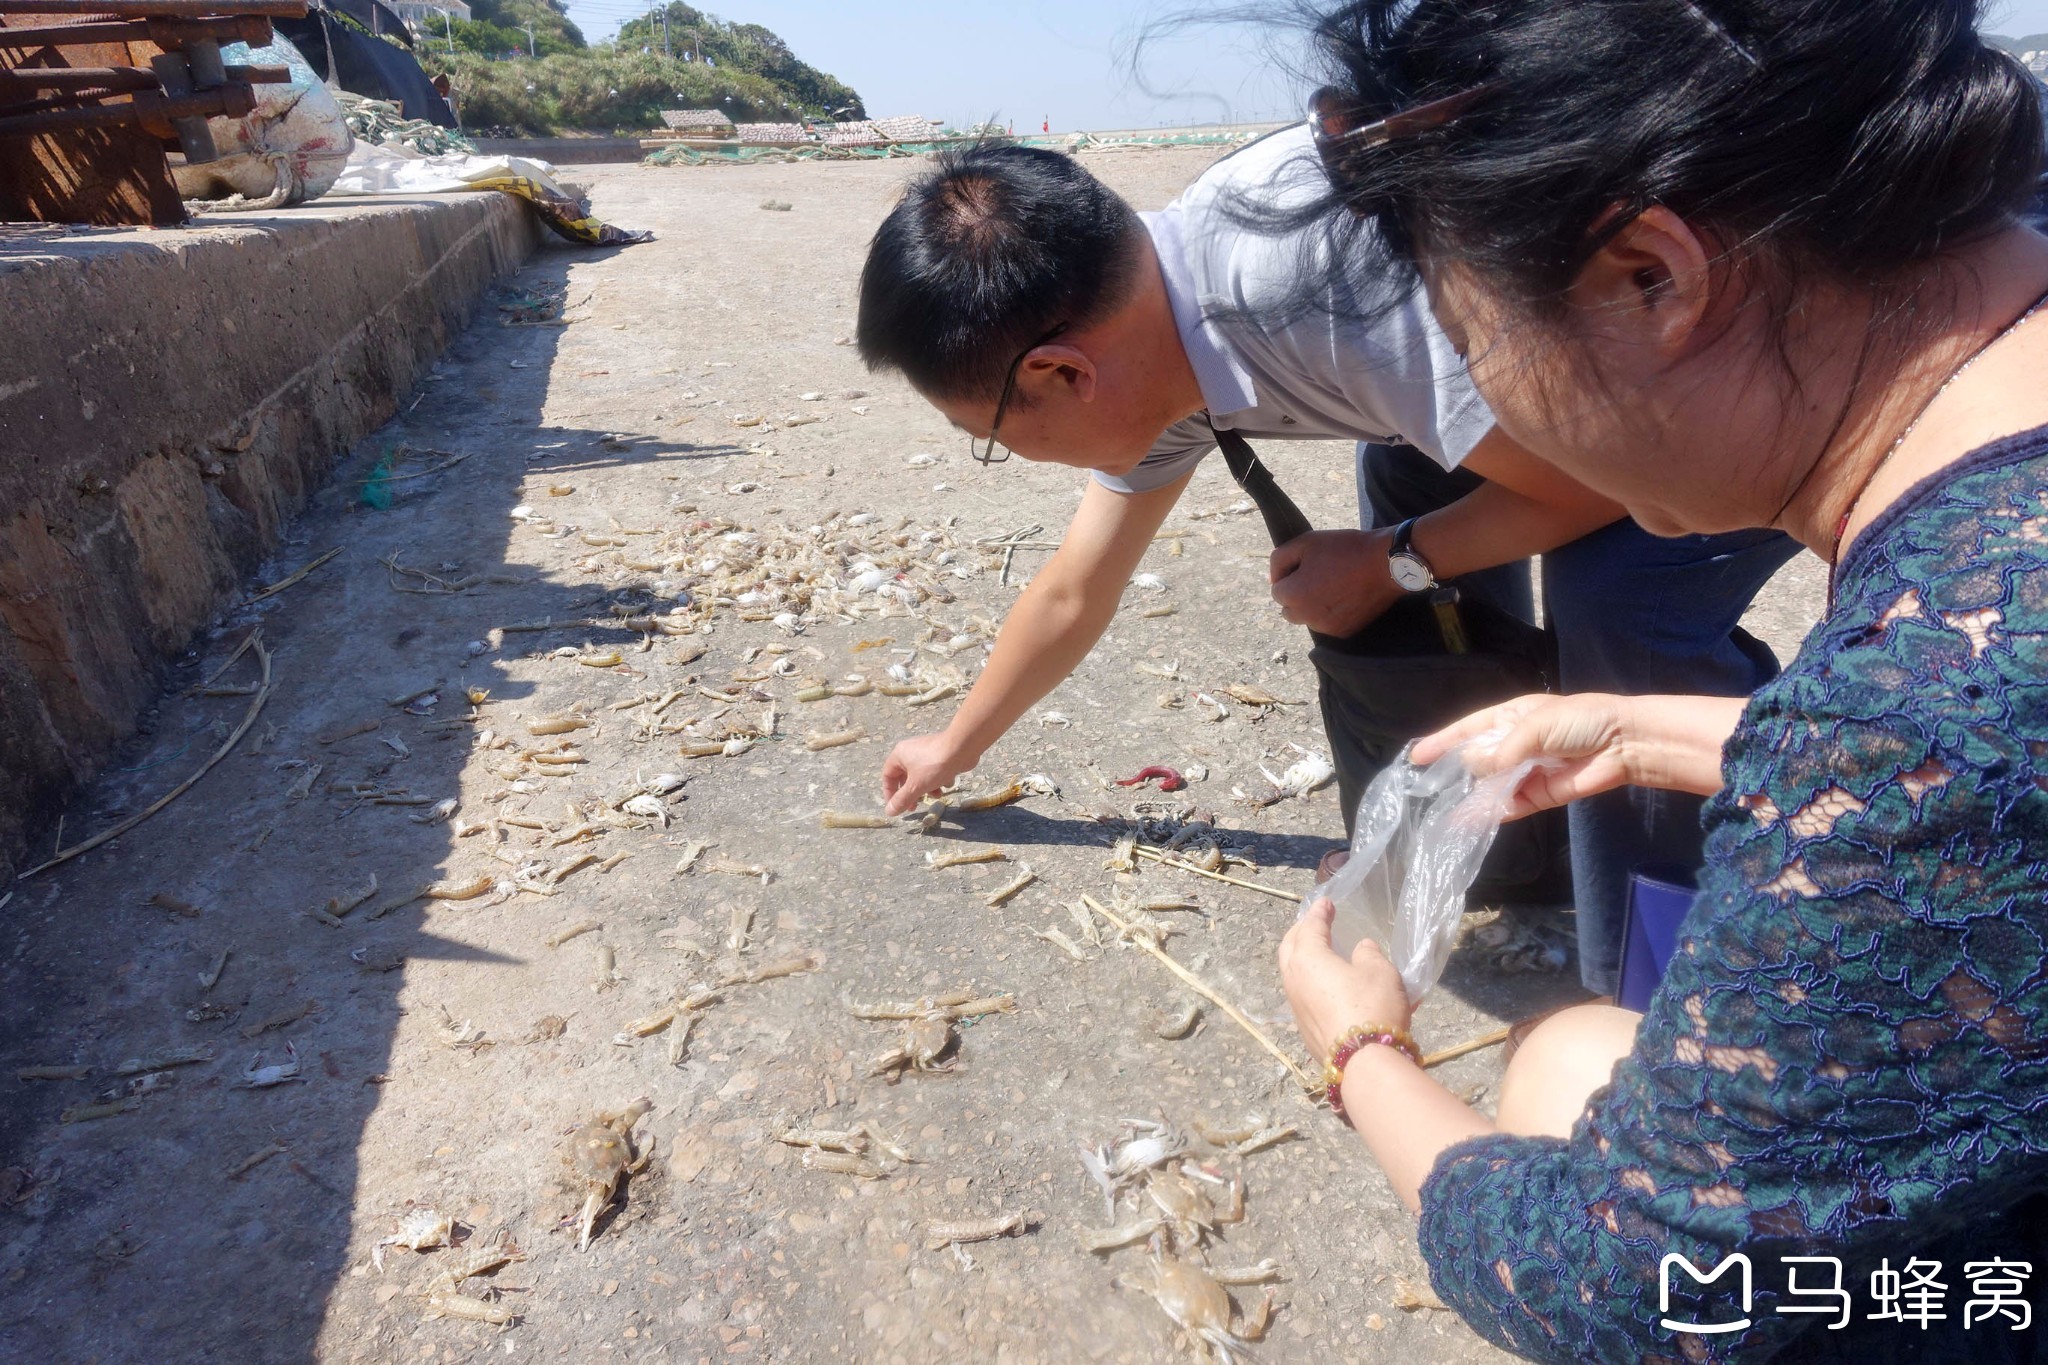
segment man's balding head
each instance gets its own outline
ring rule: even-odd
[[[1128,205],[1070,157],[1049,150],[1012,145],[979,144],[939,154],[935,167],[913,179],[872,240],[861,283],[857,338],[859,351],[871,370],[899,369],[919,392],[935,398],[994,402],[1013,359],[1057,327],[1080,331],[1118,309],[1130,295],[1142,253],[1143,227]]]

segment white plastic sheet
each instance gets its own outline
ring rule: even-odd
[[[1469,741],[1422,769],[1403,756],[1380,772],[1361,798],[1349,860],[1326,882],[1313,889],[1301,905],[1303,916],[1315,901],[1328,897],[1335,905],[1332,939],[1335,950],[1348,958],[1357,944],[1369,938],[1379,944],[1401,975],[1410,1003],[1418,1006],[1439,979],[1455,942],[1470,889],[1495,839],[1514,792],[1538,764],[1531,762],[1486,778],[1474,778],[1463,759],[1472,748],[1496,745],[1501,735],[1487,734]]]

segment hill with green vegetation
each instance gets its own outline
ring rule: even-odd
[[[797,58],[781,38],[763,25],[731,23],[679,3],[668,7],[666,45],[661,28],[662,13],[626,24],[615,42],[590,47],[557,0],[471,0],[472,20],[428,25],[414,52],[429,73],[448,74],[456,90],[462,124],[472,132],[540,136],[569,132],[643,133],[660,127],[662,109],[718,108],[737,121],[783,121],[806,117],[865,117],[859,95],[841,81]],[[526,26],[533,29],[531,59]]]
[[[759,75],[789,92],[790,111],[814,117],[833,116],[860,118],[866,117],[859,95],[842,82],[798,59],[779,36],[762,25],[733,23],[705,14],[684,3],[673,3],[646,19],[635,18],[622,26],[615,44],[622,50],[642,48],[707,61],[717,69],[737,70]]]
[[[2048,33],[2038,33],[2016,38],[2012,38],[2001,35],[1984,35],[1984,42],[2016,55],[2032,52],[2048,51]]]

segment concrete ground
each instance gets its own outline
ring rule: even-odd
[[[1214,1007],[1184,1040],[1160,1035],[1192,997],[1147,953],[1086,937],[1067,908],[1079,898],[1194,896],[1166,948],[1299,1055],[1272,970],[1292,902],[1156,866],[1110,871],[1115,818],[1208,811],[1242,878],[1298,895],[1343,828],[1332,790],[1254,810],[1244,799],[1321,738],[1312,704],[1213,715],[1190,695],[1246,684],[1293,703],[1314,697],[1304,640],[1264,599],[1265,541],[1218,461],[1199,473],[1104,646],[986,759],[970,790],[1042,773],[1060,792],[953,818],[933,834],[819,827],[821,810],[873,811],[888,744],[941,724],[952,702],[885,695],[895,664],[927,690],[971,677],[980,642],[1045,554],[975,545],[1028,527],[1054,539],[1080,488],[1068,470],[971,464],[961,438],[896,381],[867,376],[846,344],[864,240],[914,162],[706,169],[589,168],[599,214],[661,238],[620,252],[546,251],[317,500],[262,583],[341,553],[199,641],[140,739],[63,823],[68,843],[156,800],[263,703],[235,752],[162,814],[116,842],[16,886],[0,915],[0,1357],[57,1361],[456,1360],[493,1355],[631,1359],[1145,1361],[1190,1357],[1156,1304],[1116,1280],[1142,1277],[1143,1250],[1084,1251],[1106,1212],[1075,1151],[1132,1118],[1236,1128],[1253,1116],[1298,1127],[1296,1139],[1240,1159],[1196,1152],[1244,1180],[1246,1219],[1217,1233],[1216,1265],[1280,1264],[1265,1361],[1485,1360],[1497,1354],[1411,1291],[1427,1284],[1408,1219],[1354,1137],[1305,1101],[1281,1065]],[[1464,951],[1417,1021],[1426,1048],[1447,1047],[1573,994],[1567,977],[1502,973],[1497,954]],[[963,1025],[951,1068],[890,1081],[866,1073],[900,1028],[854,1018],[846,1005],[941,994],[1013,992],[1018,1008]],[[651,1158],[579,1253],[574,1221],[586,1187],[563,1161],[572,1129],[645,1095]],[[1310,444],[1265,452],[1319,525],[1354,517],[1347,451]],[[814,1168],[771,1135],[787,1124],[848,1131],[867,1121],[915,1159],[874,1158],[878,1179]],[[1140,206],[1161,205],[1208,160],[1202,152],[1131,152],[1092,163]],[[1767,595],[1758,629],[1786,653],[1818,609],[1817,566],[1802,560]],[[681,992],[801,956],[816,969],[725,988],[681,1029],[632,1037]],[[1025,1233],[954,1252],[928,1246],[930,1224],[1018,1213]],[[1486,1104],[1501,1069],[1497,1048],[1442,1067],[1446,1082]],[[1176,797],[1104,785],[1154,763],[1209,773]],[[436,1278],[498,1238],[522,1257],[450,1293]],[[461,1249],[376,1249],[388,1236],[447,1217]],[[137,1084],[119,1065],[174,1046],[209,1056]],[[253,653],[212,677],[255,627],[271,657],[271,690],[252,696]],[[926,853],[992,847],[1008,861],[932,870]],[[985,903],[1024,863],[1038,880],[996,909]],[[29,1067],[91,1069],[84,1077],[15,1081]],[[864,738],[812,751],[807,735],[864,731]],[[873,563],[885,592],[841,591]],[[734,736],[733,756],[683,757]],[[823,679],[846,694],[798,701]]]

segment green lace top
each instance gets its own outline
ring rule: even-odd
[[[2048,427],[1983,448],[1917,488],[1858,538],[1837,574],[1837,601],[1784,674],[1753,697],[1724,753],[1725,790],[1710,803],[1702,885],[1635,1045],[1564,1142],[1493,1135],[1449,1149],[1423,1186],[1420,1240],[1438,1292],[1487,1338],[1533,1358],[1556,1360],[2027,1358],[2048,1354],[2048,1321],[2030,1322],[2048,1262],[2048,924]],[[1739,1265],[1705,1284],[1664,1258],[1681,1254],[1705,1276],[1736,1251],[1749,1257],[1753,1293],[1745,1305]],[[1705,1335],[1664,1326],[1746,1323]],[[1986,1265],[1999,1260],[2029,1262],[2039,1277]]]

